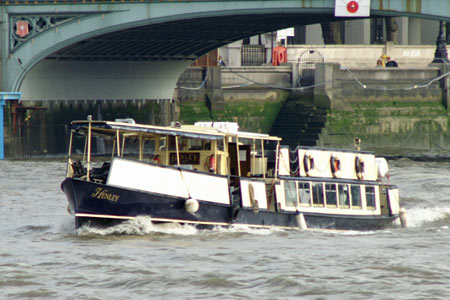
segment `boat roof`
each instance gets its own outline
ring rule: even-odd
[[[209,140],[220,140],[224,137],[235,137],[249,139],[255,139],[276,141],[280,141],[281,138],[265,134],[237,131],[227,132],[226,130],[219,128],[190,125],[179,125],[174,127],[170,126],[158,126],[142,124],[135,124],[126,122],[104,121],[94,121],[83,120],[71,122],[71,129],[78,131],[87,131],[90,122],[93,133],[95,133],[114,136],[118,130],[127,136],[140,135],[138,134],[161,135],[180,136],[190,138],[195,138]]]

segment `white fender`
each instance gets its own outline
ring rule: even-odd
[[[199,207],[199,202],[195,199],[189,198],[191,199],[186,200],[185,205],[185,207],[186,211],[192,214],[196,213],[198,211]]]
[[[377,157],[376,160],[377,172],[379,180],[380,179],[386,177],[387,173],[388,175],[389,169],[388,164],[385,158],[381,157]]]
[[[307,226],[303,213],[298,213],[300,214],[296,215],[296,219],[297,225],[300,231],[301,229],[302,231],[307,229]]]

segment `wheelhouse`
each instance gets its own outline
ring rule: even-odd
[[[105,158],[110,161],[116,158],[125,158],[163,166],[168,166],[212,174],[236,177],[249,177],[264,178],[268,175],[272,177],[276,176],[275,172],[276,158],[275,151],[279,146],[280,138],[262,134],[238,132],[236,123],[219,123],[218,128],[207,127],[208,123],[200,123],[194,126],[175,124],[171,127],[161,127],[146,125],[137,125],[132,123],[93,121],[74,121],[71,126],[69,158],[69,164],[67,170],[67,177],[77,176],[82,177],[88,181],[102,179],[97,176],[98,162],[104,162]],[[73,167],[74,163],[79,166],[80,162],[84,167]]]

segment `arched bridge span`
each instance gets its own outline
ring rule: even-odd
[[[242,38],[296,25],[312,24],[333,19],[335,0],[210,1],[144,2],[127,1],[119,3],[73,2],[69,4],[64,1],[48,4],[44,1],[39,0],[32,6],[20,0],[11,3],[3,2],[2,61],[2,90],[7,91],[23,91],[23,99],[84,99],[171,98],[176,81],[183,70],[196,58],[220,46]],[[450,0],[371,0],[371,16],[409,16],[450,21]],[[23,37],[17,34],[17,22],[22,20],[29,21],[28,34]]]

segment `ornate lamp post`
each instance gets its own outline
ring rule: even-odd
[[[433,63],[450,63],[447,52],[446,45],[446,39],[444,33],[444,22],[440,20],[439,32],[436,43],[436,49],[434,58],[432,62]]]

